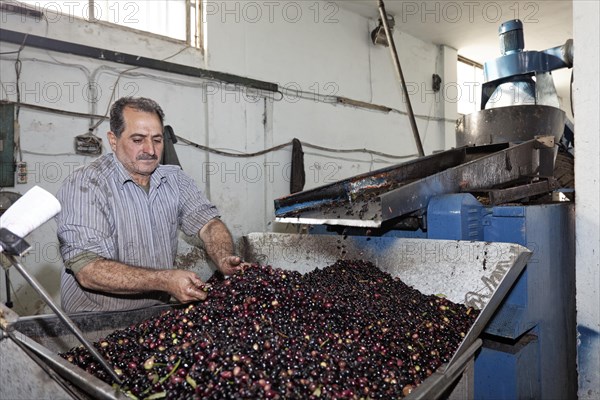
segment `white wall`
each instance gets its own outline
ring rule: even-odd
[[[600,399],[600,320],[600,214],[599,210],[600,198],[599,178],[600,174],[600,131],[599,112],[600,108],[598,75],[599,67],[600,32],[598,25],[600,7],[597,1],[573,1],[575,57],[575,81],[574,102],[576,134],[575,140],[576,218],[576,267],[578,346],[579,399]]]
[[[407,157],[392,159],[360,152],[343,154],[305,148],[306,188],[311,188],[405,160],[417,153],[388,49],[371,45],[370,34],[375,22],[326,2],[290,2],[284,14],[282,3],[270,13],[263,7],[260,19],[242,7],[243,2],[211,2],[213,7],[228,4],[229,9],[206,9],[205,54],[196,49],[186,49],[178,42],[79,19],[77,15],[49,16],[48,21],[3,14],[1,28],[159,59],[181,52],[168,61],[270,81],[283,85],[284,96],[275,93],[252,98],[243,88],[145,69],[136,69],[118,77],[128,66],[27,47],[20,52],[22,68],[19,86],[23,103],[82,113],[104,114],[112,101],[111,92],[115,86],[115,98],[124,95],[147,96],[156,99],[164,108],[167,122],[181,136],[200,144],[235,153],[255,152],[297,138],[304,142],[336,149],[365,148]],[[253,158],[224,157],[180,144],[176,146],[184,171],[191,175],[220,209],[235,237],[254,231],[281,230],[290,228],[273,223],[273,199],[289,193],[291,147]],[[89,118],[49,113],[22,107],[19,120],[24,161],[28,162],[29,182],[10,189],[22,193],[36,184],[54,193],[72,169],[93,159],[73,154],[73,137],[86,132],[91,124]],[[444,105],[442,97],[431,92],[431,74],[451,74],[456,62],[456,51],[424,42],[396,31],[395,37],[426,154],[447,147],[445,132],[453,127],[455,104]],[[57,299],[61,263],[55,236],[55,223],[51,221],[28,237],[34,248],[24,261],[28,268]],[[37,313],[42,304],[14,271],[11,276],[16,293],[15,310],[23,314]],[[15,53],[0,57],[1,99],[16,100]],[[326,95],[335,95],[386,106],[397,110],[389,113],[334,104]],[[0,42],[0,52],[18,50],[18,45]],[[181,240],[180,253],[189,253],[192,240]],[[87,87],[91,81],[96,89],[98,97],[92,102]],[[109,124],[103,121],[96,133],[104,138]],[[5,301],[5,291],[0,289],[0,301]]]

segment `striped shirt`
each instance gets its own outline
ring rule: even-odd
[[[61,274],[61,299],[63,309],[67,312],[123,310],[135,309],[163,303],[169,300],[169,295],[162,292],[154,292],[132,295],[116,295],[87,290],[79,285],[68,262],[91,253],[102,258],[121,262],[128,265],[159,269],[173,268],[177,249],[177,230],[181,229],[186,235],[196,235],[209,220],[219,216],[216,207],[209,202],[190,177],[184,174],[179,166],[159,165],[152,175],[148,192],[137,185],[119,161],[111,154],[106,154],[88,165],[73,172],[63,183],[57,194],[63,210],[57,216],[57,231],[61,254],[66,265]]]

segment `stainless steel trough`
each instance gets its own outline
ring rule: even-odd
[[[13,377],[0,390],[0,398],[23,399],[32,398],[33,394],[42,393],[51,398],[86,398],[111,400],[128,398],[123,393],[57,355],[81,344],[75,336],[55,314],[12,318],[0,330],[6,337],[0,341],[0,360],[7,361],[0,364],[0,371]],[[69,316],[89,341],[96,342],[118,329],[122,329],[173,308],[169,306],[158,306],[145,309],[121,312],[96,312],[73,314]],[[51,384],[57,384],[45,374],[50,367],[50,375],[58,375],[57,380],[65,390],[49,391]],[[18,377],[27,382],[27,385],[22,385]],[[42,364],[42,369],[36,368],[35,363]],[[30,370],[37,372],[25,375]]]
[[[246,260],[305,273],[319,267],[324,267],[342,258],[351,259],[358,258],[372,261],[380,268],[426,294],[441,294],[453,301],[480,309],[481,313],[450,362],[442,366],[409,395],[407,399],[430,399],[448,395],[449,386],[457,384],[482,342],[478,337],[494,312],[522,270],[531,254],[526,248],[515,244],[372,237],[347,237],[328,235],[305,235],[262,233],[253,233],[242,238],[240,246]],[[54,315],[16,318],[8,322],[0,332],[10,332],[10,337],[3,340],[17,344],[31,351],[68,383],[82,390],[79,395],[102,399],[116,399],[125,397],[112,387],[62,359],[57,354],[79,344],[71,333]],[[143,310],[108,313],[87,313],[71,316],[89,341],[97,341],[114,331],[154,316],[170,307],[156,307]],[[468,398],[469,394],[456,395],[454,388],[452,398]],[[32,385],[42,381],[33,376],[28,379]],[[29,362],[24,355],[21,364]],[[19,374],[18,370],[9,373]]]

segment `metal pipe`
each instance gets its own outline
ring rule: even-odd
[[[406,101],[407,111],[418,152],[420,157],[424,156],[424,152],[415,119],[403,74],[393,38],[388,24],[387,17],[383,0],[378,0],[378,5],[382,23],[386,34],[392,58],[399,79],[402,86],[404,96]]]
[[[94,5],[95,0],[89,0],[88,3],[88,21],[96,21],[95,8],[95,3]]]
[[[70,319],[53,301],[46,291],[37,281],[34,277],[29,274],[21,264],[17,261],[13,255],[5,254],[11,263],[24,278],[40,295],[46,303],[57,315],[61,321],[65,324],[84,346],[98,361],[109,374],[116,383],[120,386],[122,383],[120,379],[113,369],[87,339],[83,335],[79,329]]]
[[[203,19],[201,5],[201,0],[194,0],[195,10],[195,47],[200,48],[203,43],[202,35],[203,27],[201,22]]]
[[[191,36],[191,0],[185,0],[186,16],[186,43],[189,47],[192,43]]]
[[[541,52],[556,57],[562,61],[565,65],[564,66],[568,68],[572,68],[574,59],[574,48],[572,39],[568,39],[563,45],[557,46],[543,51]]]

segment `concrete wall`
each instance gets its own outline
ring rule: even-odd
[[[84,134],[97,119],[85,118],[86,113],[104,115],[112,100],[124,95],[147,96],[155,99],[165,108],[166,120],[178,135],[200,144],[232,153],[250,153],[298,139],[304,142],[335,149],[370,149],[403,157],[390,158],[363,152],[343,153],[305,148],[306,189],[409,159],[417,153],[402,98],[387,48],[373,46],[369,38],[375,22],[326,2],[288,2],[270,11],[263,7],[260,17],[241,2],[210,2],[213,8],[206,8],[205,51],[186,48],[183,43],[104,24],[84,21],[68,7],[61,9],[65,14],[48,13],[46,20],[2,13],[2,28],[157,59],[173,56],[168,61],[279,83],[283,93],[253,95],[242,87],[145,69],[128,70],[129,66],[85,58],[26,46],[18,55],[22,66],[18,85],[14,66],[17,54],[3,54],[0,59],[3,100],[16,100],[18,86],[23,103],[80,113],[84,116],[64,115],[21,106],[19,116],[22,156],[29,169],[28,183],[5,189],[23,193],[36,184],[55,194],[65,176],[76,167],[90,162],[94,158],[76,155],[73,150],[73,136]],[[231,157],[208,153],[179,143],[176,148],[184,170],[191,175],[220,209],[235,237],[254,231],[286,230],[291,228],[273,222],[273,199],[289,193],[291,146],[258,157]],[[457,107],[431,92],[431,74],[452,75],[456,62],[456,50],[434,45],[396,31],[396,39],[406,79],[413,94],[413,105],[426,154],[446,148],[447,131],[453,130]],[[25,264],[54,297],[58,298],[61,262],[55,237],[55,222],[51,221],[28,237],[34,248],[24,259]],[[43,304],[13,270],[11,276],[16,295],[15,310],[22,314],[33,314],[43,309]],[[387,106],[396,110],[388,113],[336,104],[330,96],[340,96]],[[196,253],[189,255],[194,240],[182,237],[180,251],[185,256],[184,265],[197,267],[202,261]],[[0,52],[18,51],[20,45],[2,42]],[[109,129],[106,120],[97,127],[96,133],[102,138]],[[0,289],[0,301],[5,301],[5,291]]]
[[[576,263],[578,346],[579,399],[600,399],[600,320],[600,214],[599,210],[600,198],[599,178],[600,174],[600,126],[599,117],[600,103],[599,99],[600,87],[598,80],[600,39],[599,25],[600,11],[599,3],[595,1],[573,1],[573,17],[575,52],[575,77],[574,100],[576,133],[575,146],[576,226]]]

